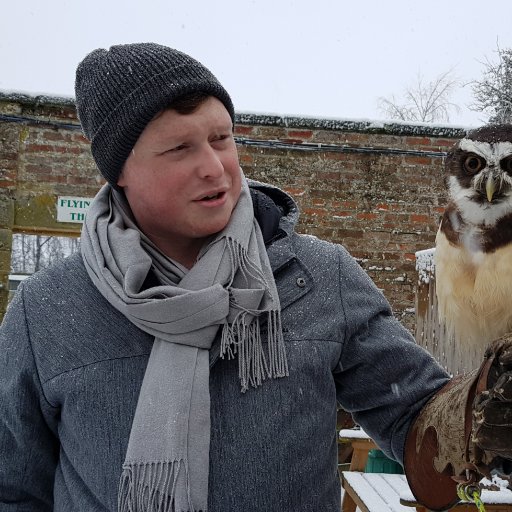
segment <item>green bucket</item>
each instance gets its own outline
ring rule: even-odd
[[[371,449],[368,454],[368,459],[365,468],[365,472],[370,473],[402,474],[403,474],[403,469],[401,465],[397,462],[389,458],[380,450],[376,449]]]

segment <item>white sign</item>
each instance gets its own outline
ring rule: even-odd
[[[57,222],[83,223],[87,210],[92,202],[93,198],[83,197],[63,196],[59,196],[57,202]]]

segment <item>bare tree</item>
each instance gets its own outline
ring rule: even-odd
[[[79,239],[71,238],[36,235],[20,234],[15,234],[13,238],[11,265],[11,272],[16,273],[29,274],[46,267],[52,263],[61,259],[79,250]]]
[[[459,106],[450,101],[452,94],[459,84],[458,79],[454,77],[452,69],[427,82],[419,72],[415,83],[404,90],[403,97],[398,99],[393,95],[389,98],[379,97],[379,110],[386,116],[392,119],[397,119],[405,121],[422,122],[430,123],[439,122],[449,122],[450,118],[450,111],[460,112]]]
[[[485,68],[482,79],[471,82],[473,94],[476,102],[470,106],[471,110],[482,112],[489,114],[489,123],[512,123],[512,49],[500,49],[498,45],[496,52],[499,60],[495,63],[487,59],[483,64]]]
[[[45,257],[44,247],[51,239],[51,237],[44,237],[40,235],[36,235],[36,239],[33,245],[33,253],[34,271],[37,271],[44,267],[44,262],[43,264],[41,260]]]

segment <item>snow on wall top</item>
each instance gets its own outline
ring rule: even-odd
[[[374,133],[385,133],[395,135],[407,135],[454,138],[462,138],[472,128],[443,125],[436,125],[425,123],[413,123],[397,121],[381,121],[361,119],[315,118],[313,117],[265,113],[235,112],[235,123],[242,124],[276,126],[291,128],[318,129],[357,132]],[[74,106],[75,102],[73,97],[53,97],[45,94],[35,95],[20,92],[0,91],[0,102],[15,102],[28,105]]]

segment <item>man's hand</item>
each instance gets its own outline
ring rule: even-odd
[[[477,481],[480,475],[490,478],[493,469],[504,475],[512,474],[512,333],[493,342],[486,351],[484,360],[480,368],[469,373],[455,377],[432,397],[420,412],[408,434],[405,447],[404,466],[409,485],[417,500],[431,510],[445,510],[451,508],[459,499],[456,488],[457,483],[465,485]]]
[[[503,459],[512,460],[512,332],[490,344],[486,351],[485,356],[491,363],[487,376],[486,389],[476,395],[473,405],[473,426],[472,441],[484,451],[486,462],[491,469],[495,468],[503,470]],[[510,462],[504,466],[510,466]]]

